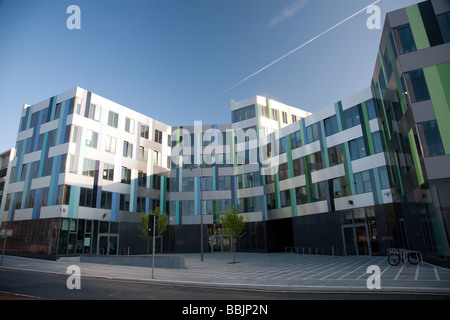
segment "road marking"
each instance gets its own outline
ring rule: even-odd
[[[437,281],[440,281],[440,277],[438,271],[436,267],[434,267],[434,273]]]
[[[404,263],[401,268],[397,274],[394,278],[394,280],[397,280],[404,268]]]

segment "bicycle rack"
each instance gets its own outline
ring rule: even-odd
[[[415,254],[418,258],[419,262],[417,263],[421,263],[423,267],[423,257],[421,252],[419,251],[404,249],[392,248],[388,248],[387,251],[388,258],[392,255],[398,255],[400,259],[403,263],[405,265],[408,260],[408,258],[411,254]]]

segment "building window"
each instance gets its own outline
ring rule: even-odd
[[[268,106],[261,106],[261,116],[263,117],[268,118],[270,117],[269,115]]]
[[[416,51],[416,47],[409,23],[407,24],[402,26],[395,28],[392,30],[397,48],[398,54],[404,54],[410,52]]]
[[[106,136],[105,145],[105,151],[110,153],[115,154],[116,152],[116,147],[117,141],[115,137]]]
[[[288,167],[287,163],[283,163],[279,165],[279,171],[278,169],[279,179],[280,181],[288,179],[289,177],[288,171]]]
[[[272,120],[278,121],[278,110],[276,109],[272,109]]]
[[[381,184],[381,189],[386,189],[390,188],[390,186],[388,174],[387,167],[385,166],[381,167],[379,167],[378,170],[380,178]]]
[[[294,123],[298,121],[297,115],[292,115],[292,123]]]
[[[308,155],[307,157],[308,167],[310,171],[311,172],[323,169],[324,167],[322,158],[322,154],[320,151],[313,154]]]
[[[296,187],[295,189],[297,204],[298,205],[307,203],[307,190],[306,186]]]
[[[142,138],[149,139],[149,126],[148,126],[141,124],[141,130],[140,135]]]
[[[162,160],[161,156],[161,153],[157,151],[153,150],[153,157],[154,165],[162,166],[161,165]],[[193,156],[192,154],[192,159],[191,163],[193,163]],[[189,166],[185,167],[187,168],[191,167]],[[184,159],[183,160],[184,162]]]
[[[80,127],[73,125],[72,136],[71,140],[69,140],[73,143],[76,143],[77,141],[78,131],[79,133]]]
[[[103,172],[103,178],[104,180],[108,180],[113,181],[114,177],[114,165],[105,163],[104,165]]]
[[[49,195],[49,187],[45,187],[47,188],[41,188],[41,206],[45,206],[49,205],[48,201]],[[22,193],[23,192],[19,193],[22,194]]]
[[[100,117],[101,107],[97,105],[93,104],[90,104],[90,106],[88,108],[87,116],[88,118],[96,121],[100,121]]]
[[[96,160],[86,159],[85,160],[84,158],[82,175],[86,176],[93,177],[95,176],[96,166]]]
[[[61,103],[57,103],[55,107],[55,111],[54,115],[53,120],[59,119],[60,118],[61,108]]]
[[[283,111],[282,114],[282,120],[284,124],[287,124],[288,123],[287,114],[287,113]]]
[[[108,118],[108,125],[112,127],[117,128],[118,126],[118,118],[120,116],[116,113],[112,111],[109,111]]]
[[[337,119],[336,115],[333,115],[333,116],[326,119],[324,121],[325,130],[326,136],[329,136],[334,134],[338,132],[338,128]]]
[[[92,207],[93,199],[93,190],[89,188],[80,188],[80,193],[79,206],[86,207]]]
[[[326,182],[324,181],[320,181],[322,182],[313,183],[310,185],[311,191],[311,200],[312,202],[326,200],[326,190],[325,192]]]
[[[139,149],[139,160],[142,161],[147,161],[148,159],[148,149],[147,149],[142,146],[140,146]]]
[[[182,180],[182,192],[193,192],[194,190],[194,179],[193,177],[189,177],[187,178],[183,177]]]
[[[154,141],[161,144],[162,142],[162,132],[158,130],[155,129],[155,132]]]
[[[281,205],[282,209],[284,207],[290,207],[291,205],[290,190],[283,190],[285,191],[280,191],[280,195]]]
[[[408,93],[411,103],[423,101],[430,100],[428,88],[424,74],[422,69],[418,69],[404,74],[403,76],[407,85],[408,89]]]
[[[98,133],[90,130],[87,130],[86,137],[86,146],[89,147],[93,148],[97,148],[98,140]]]
[[[377,153],[383,152],[383,148],[381,131],[379,131],[372,133],[372,135],[374,148],[374,152]]]
[[[81,111],[82,101],[80,98],[76,97],[75,102],[75,113],[79,115],[81,115]]]
[[[122,167],[121,174],[121,183],[130,184],[131,184],[131,169],[125,168],[127,167]]]
[[[291,144],[291,148],[294,149],[300,147],[302,143],[301,140],[301,131],[297,131],[294,133],[290,134]]]
[[[320,139],[320,131],[319,122],[316,123],[310,126],[306,127],[307,138],[307,142],[310,143]]]
[[[152,188],[156,190],[160,190],[161,188],[161,178],[162,177],[155,174],[153,175],[152,176]],[[191,184],[192,190],[190,191],[194,191],[194,182],[193,178],[189,178],[192,179],[192,186]]]
[[[251,119],[256,117],[255,110],[255,105],[252,105],[236,110],[235,109],[232,113],[232,122],[234,123],[246,120]]]
[[[418,124],[418,128],[420,139],[422,146],[424,156],[428,157],[431,156],[436,156],[445,154],[438,125],[435,119],[432,121],[424,122]]]
[[[71,187],[70,185],[59,185],[58,187],[56,203],[57,205],[66,204],[64,205],[69,205],[70,201],[70,197]]]
[[[231,177],[229,176],[219,176],[218,179],[218,190],[231,190]]]
[[[303,158],[301,158],[293,160],[293,169],[294,177],[299,176],[305,174],[304,166],[304,162]]]
[[[123,156],[125,157],[132,158],[133,150],[133,144],[130,143],[126,141],[124,141],[123,150]]]
[[[231,200],[232,199],[221,199],[223,200],[219,200],[219,213],[222,214],[226,211],[230,211],[230,213],[232,209]]]
[[[133,134],[134,134],[134,126],[135,122],[134,120],[127,117],[125,123],[125,131],[130,133]]]
[[[330,166],[334,166],[340,164],[344,162],[344,157],[342,152],[342,148],[339,144],[338,146],[336,146],[328,148],[328,154],[329,158]]]
[[[338,198],[346,196],[348,196],[346,181],[345,177],[340,177],[332,180],[333,188],[333,194],[334,198]]]
[[[137,197],[136,208],[136,212],[145,212],[146,210],[146,198],[144,197]]]
[[[180,211],[181,215],[185,216],[190,215],[194,215],[194,201],[192,200],[183,200],[185,201],[180,201]]]
[[[273,193],[271,193],[266,195],[266,199],[267,209],[269,210],[276,209],[276,205],[275,194]]]
[[[124,211],[129,211],[130,209],[130,195],[128,194],[120,194],[119,210]]]
[[[285,153],[287,150],[287,148],[286,137],[281,137],[279,141],[279,154]]]
[[[378,114],[374,99],[369,99],[371,100],[366,101],[366,110],[367,108],[368,116],[369,120],[376,119]]]
[[[138,171],[138,186],[142,187],[146,187],[147,178],[147,174],[146,173],[142,171]]]
[[[142,171],[139,171],[138,174],[138,186],[145,187],[146,187],[147,183],[147,173]]]
[[[444,43],[446,43],[450,42],[450,11],[447,12],[436,16]]]
[[[112,192],[104,191],[102,191],[101,194],[101,202],[100,207],[104,209],[111,209],[112,207]]]
[[[211,191],[213,190],[212,185],[212,177],[202,177],[201,180],[201,191]]]
[[[358,107],[360,106],[358,105],[351,108],[344,110],[344,116],[346,127],[346,129],[348,129],[355,126],[360,124],[360,117]]]
[[[359,172],[354,174],[355,186],[355,190],[356,194],[371,192],[372,191],[372,187],[370,170],[365,171]]]
[[[367,156],[365,144],[363,139],[362,137],[357,139],[349,141],[349,145],[351,157],[351,160],[354,160],[362,158]]]
[[[239,198],[238,201],[238,211],[239,213],[250,212],[256,212],[261,210],[259,198],[255,197],[248,197],[244,198]]]

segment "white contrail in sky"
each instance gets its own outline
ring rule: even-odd
[[[253,77],[268,68],[282,60],[312,42],[320,37],[336,28],[366,10],[371,6],[381,1],[382,0],[377,0],[360,10],[329,28],[311,39],[299,46],[267,65],[252,74],[241,80],[229,88],[223,91],[222,94],[227,92]]]

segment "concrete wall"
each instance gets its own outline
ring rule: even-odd
[[[80,262],[94,263],[116,265],[136,266],[141,267],[152,267],[152,255],[146,256],[80,256]],[[167,256],[155,255],[155,267],[160,268],[166,268],[183,269],[185,265],[184,261],[184,257],[176,256]]]

